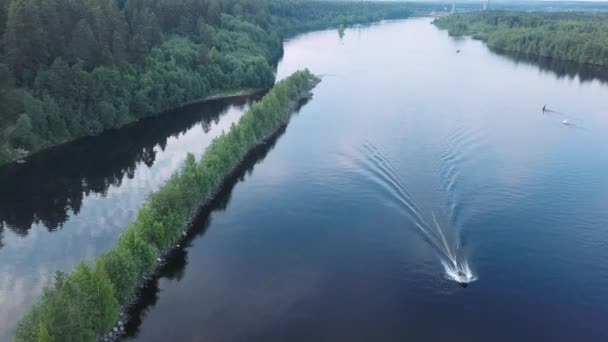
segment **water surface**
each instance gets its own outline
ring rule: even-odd
[[[342,40],[337,31],[322,31],[299,36],[287,42],[278,73],[280,78],[303,66],[325,76],[312,101],[302,108],[271,151],[228,192],[218,209],[200,222],[198,233],[172,261],[161,279],[146,292],[147,299],[134,312],[136,318],[129,327],[130,338],[140,341],[516,341],[598,341],[608,339],[605,319],[608,315],[608,177],[608,133],[608,88],[602,77],[560,66],[513,59],[493,53],[477,40],[452,38],[430,24],[430,19],[413,19],[347,30]],[[447,277],[443,265],[448,250],[468,265],[477,279],[465,288]],[[545,103],[552,112],[540,111]]]
[[[44,286],[50,284],[56,270],[71,271],[80,259],[89,261],[112,246],[120,233],[135,217],[137,211],[147,194],[159,188],[183,162],[188,151],[200,156],[211,139],[230,127],[249,106],[250,100],[246,97],[236,97],[231,99],[190,106],[139,122],[126,128],[109,132],[98,137],[87,138],[34,155],[24,164],[13,164],[0,168],[0,341],[9,340],[12,330],[19,319],[40,295]]]
[[[430,19],[412,19],[346,30],[342,40],[336,30],[310,33],[288,40],[278,72],[279,79],[304,66],[325,77],[312,100],[303,107],[276,141],[253,154],[240,175],[222,192],[209,216],[202,216],[186,247],[171,258],[161,278],[145,292],[145,300],[132,311],[136,318],[129,324],[129,339],[140,341],[515,341],[607,341],[608,293],[608,178],[604,177],[608,166],[608,86],[604,73],[579,66],[495,54],[478,41],[452,38],[430,24]],[[111,246],[149,191],[157,189],[181,164],[188,150],[199,156],[210,139],[237,120],[249,102],[244,100],[164,116],[148,123],[52,151],[21,166],[0,170],[0,220],[4,225],[0,258],[0,340],[4,340],[23,311],[35,300],[56,269],[69,270],[82,258],[89,260]],[[477,280],[465,288],[447,277],[443,264],[454,254],[460,266],[466,261]],[[541,112],[545,103],[553,112]]]

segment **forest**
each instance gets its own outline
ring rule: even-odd
[[[485,41],[489,47],[498,50],[589,64],[608,66],[608,14],[600,12],[532,12],[485,11],[459,14],[443,17],[434,21],[435,25],[448,31],[451,36],[471,35],[475,38]]]
[[[296,72],[286,79],[277,83],[260,101],[254,104],[230,130],[214,140],[207,148],[202,158],[198,162],[193,155],[189,154],[181,170],[175,173],[166,184],[150,196],[138,212],[136,220],[125,229],[112,249],[95,259],[92,266],[81,261],[71,274],[57,273],[54,286],[45,290],[41,299],[22,320],[16,329],[14,341],[66,341],[83,342],[92,341],[110,330],[119,319],[120,307],[130,302],[143,277],[152,272],[159,264],[159,256],[176,244],[183,236],[187,221],[193,216],[201,204],[213,197],[226,178],[239,164],[251,149],[266,140],[287,122],[293,109],[321,79],[304,70]]]
[[[303,1],[287,0],[0,0],[0,145],[0,164],[13,160],[26,151],[31,153],[81,137],[95,135],[162,112],[194,99],[202,98],[215,93],[243,89],[262,89],[270,87],[274,81],[274,68],[282,53],[282,40],[284,36],[311,29],[407,17],[409,13],[404,4],[390,3]]]

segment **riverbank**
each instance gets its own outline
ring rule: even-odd
[[[12,37],[4,47],[8,52],[0,60],[0,102],[4,111],[0,123],[0,163],[20,159],[16,154],[17,148],[33,153],[87,136],[95,136],[105,131],[122,127],[140,119],[166,110],[173,109],[216,90],[271,87],[275,83],[274,68],[282,56],[282,38],[290,33],[341,24],[345,25],[410,16],[406,5],[389,3],[277,2],[261,3],[254,6],[246,2],[235,1],[224,5],[215,0],[208,3],[176,3],[166,8],[151,1],[138,2],[136,13],[145,13],[146,19],[133,18],[133,7],[108,4],[102,17],[94,6],[57,5],[51,9],[33,5],[18,12],[5,13],[6,25],[0,25],[0,33],[4,30]],[[48,10],[58,14],[52,17],[70,18],[61,23],[42,21],[24,32],[12,23],[20,21],[20,16],[35,17]],[[80,37],[78,45],[69,39],[65,42],[56,34],[39,36],[35,47],[29,47],[38,25],[42,27],[58,27],[70,37]],[[96,27],[107,27],[105,34]],[[146,28],[132,28],[140,23]],[[181,22],[175,18],[188,17]],[[38,51],[39,55],[29,52]]]
[[[185,102],[174,108],[158,112],[154,114],[139,118],[137,120],[130,122],[123,126],[113,129],[123,129],[136,124],[141,121],[151,117],[160,116],[190,106],[214,101],[227,100],[234,98],[253,95],[262,93],[268,90],[268,88],[246,88],[244,89],[229,91],[219,91],[207,96],[189,101]],[[75,140],[66,141],[60,144],[53,145],[37,151],[33,152],[17,149],[11,152],[8,147],[0,146],[0,167],[16,162],[21,162],[26,163],[31,156],[48,151],[48,150],[71,143],[76,143],[80,140],[98,136],[113,130],[106,130],[97,135],[81,137]]]
[[[137,299],[138,289],[152,278],[168,253],[181,243],[191,225],[191,219],[214,198],[224,182],[238,167],[252,149],[268,140],[286,125],[291,113],[302,99],[310,96],[310,91],[321,80],[307,71],[297,72],[279,83],[260,101],[253,106],[229,132],[215,139],[207,149],[200,161],[196,162],[193,155],[189,155],[182,169],[171,177],[163,187],[149,196],[148,200],[139,210],[137,219],[123,232],[114,248],[96,259],[92,268],[82,261],[70,275],[58,273],[54,288],[46,289],[40,303],[33,307],[20,323],[15,334],[14,341],[33,341],[48,334],[56,340],[91,341],[108,330],[113,330],[106,338],[118,338],[121,328],[121,312]]]
[[[434,20],[433,24],[439,28],[446,29],[451,36],[469,36],[483,41],[493,50],[549,58],[569,62],[574,62],[604,67],[608,66],[608,54],[605,49],[608,44],[608,15],[604,13],[582,12],[556,13],[493,11],[463,13],[442,17]]]

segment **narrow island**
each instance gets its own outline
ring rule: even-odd
[[[265,142],[287,125],[292,112],[302,100],[311,96],[310,91],[320,82],[320,78],[305,70],[295,73],[278,83],[258,102],[254,104],[230,130],[214,140],[207,148],[202,158],[198,162],[193,155],[189,154],[181,170],[175,173],[157,192],[153,193],[139,210],[136,220],[125,229],[112,249],[96,258],[92,266],[82,261],[68,274],[57,272],[54,286],[46,289],[41,299],[19,323],[14,336],[13,342],[94,341],[98,338],[115,341],[120,337],[124,321],[129,318],[124,316],[125,308],[136,300],[138,289],[153,277],[165,258],[185,237],[190,226],[189,220],[212,200],[226,180],[254,148]]]

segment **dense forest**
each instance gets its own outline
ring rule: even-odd
[[[291,112],[320,80],[306,70],[297,72],[277,84],[239,120],[238,124],[231,127],[230,131],[215,139],[207,148],[201,160],[196,161],[192,154],[188,155],[184,167],[156,192],[151,195],[139,211],[136,220],[125,229],[114,248],[95,259],[92,267],[81,261],[71,274],[58,273],[53,287],[45,290],[41,300],[22,320],[16,330],[14,341],[68,341],[80,342],[93,341],[100,335],[109,331],[119,318],[120,306],[130,302],[143,276],[153,271],[159,263],[158,256],[182,239],[186,221],[194,214],[201,203],[213,197],[226,178],[239,164],[252,148],[262,143],[287,123]]]
[[[440,18],[434,22],[437,26],[448,30],[449,34],[454,36],[471,35],[475,38],[483,40],[493,49],[583,63],[608,66],[608,14],[591,12],[534,12],[530,13],[498,11],[485,11],[453,15]]]
[[[33,152],[80,137],[95,135],[177,106],[185,102],[219,92],[248,88],[267,88],[274,83],[274,66],[282,54],[282,36],[302,31],[329,26],[369,22],[386,18],[402,18],[410,15],[404,5],[395,3],[341,2],[276,0],[0,0],[0,127],[0,164],[18,157],[19,151]]]

